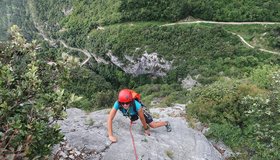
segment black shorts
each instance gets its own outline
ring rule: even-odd
[[[145,110],[143,111],[144,113],[145,120],[147,124],[150,124],[153,120],[152,116],[147,112]],[[138,115],[132,115],[130,119],[131,121],[135,121],[138,120],[139,116],[138,118]]]
[[[147,124],[150,124],[153,120],[152,116],[147,112],[144,110],[144,116]]]

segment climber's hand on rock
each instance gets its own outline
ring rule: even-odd
[[[109,136],[109,140],[113,143],[117,142],[117,137],[113,136]]]
[[[146,135],[150,136],[150,129],[148,129],[144,131]]]

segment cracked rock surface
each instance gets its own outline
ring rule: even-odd
[[[103,110],[90,113],[86,113],[78,108],[72,108],[67,110],[68,118],[58,122],[61,126],[61,130],[65,137],[65,141],[54,147],[53,152],[54,159],[77,159],[100,160],[131,160],[136,159],[135,156],[132,141],[129,130],[130,126],[130,120],[121,115],[119,111],[113,122],[113,129],[114,135],[118,137],[118,143],[111,143],[107,136],[107,118],[109,111],[108,109]],[[170,122],[172,127],[172,132],[167,132],[165,127],[151,129],[151,136],[145,136],[139,119],[132,127],[132,132],[134,137],[138,159],[145,160],[218,160],[223,159],[221,155],[205,137],[202,133],[192,129],[189,127],[184,117],[185,109],[184,105],[175,105],[174,107],[162,108],[154,108],[150,109],[152,114],[157,115],[154,119],[156,121],[161,120]]]

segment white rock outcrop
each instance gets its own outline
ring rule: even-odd
[[[172,62],[168,61],[163,58],[160,58],[157,53],[153,53],[149,54],[146,52],[140,57],[139,58],[135,58],[127,55],[124,56],[126,61],[124,62],[120,61],[118,57],[114,56],[112,52],[108,51],[107,55],[110,59],[112,63],[119,67],[124,71],[127,73],[135,75],[147,74],[151,74],[157,76],[165,76],[168,70],[169,71],[172,67]]]
[[[58,122],[61,126],[61,130],[65,137],[66,141],[61,144],[54,147],[53,154],[57,158],[69,158],[95,160],[131,160],[135,158],[132,142],[129,130],[130,121],[119,113],[116,116],[113,123],[113,129],[114,135],[118,137],[118,143],[112,143],[108,140],[107,135],[106,121],[109,110],[103,110],[90,113],[86,113],[79,109],[73,108],[71,109],[67,109],[68,117],[67,119]],[[158,116],[154,116],[154,121],[162,120],[171,122],[172,128],[172,132],[166,132],[165,127],[151,129],[151,135],[149,136],[144,135],[141,124],[139,120],[133,126],[132,130],[137,151],[138,158],[144,160],[219,160],[223,159],[221,155],[205,137],[202,133],[189,128],[187,123],[183,115],[185,114],[185,108],[181,104],[174,107],[151,109],[151,113]]]

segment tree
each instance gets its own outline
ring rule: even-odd
[[[65,115],[65,108],[75,101],[79,100],[81,98],[71,94],[67,93],[64,89],[60,88],[60,84],[63,83],[63,78],[67,78],[69,72],[66,66],[70,67],[67,61],[49,62],[39,59],[36,50],[37,46],[35,42],[27,43],[23,36],[19,33],[20,29],[16,26],[12,26],[10,31],[11,35],[11,41],[1,45],[0,48],[0,159],[18,159],[26,158],[31,159],[36,157],[41,158],[48,155],[53,145],[59,142],[63,137],[59,132],[59,126],[53,123],[55,121],[64,117]]]

